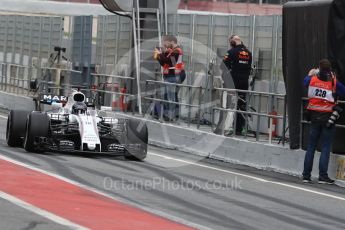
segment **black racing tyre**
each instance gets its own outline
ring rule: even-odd
[[[22,147],[23,141],[25,135],[26,129],[26,123],[27,117],[30,112],[30,111],[15,110],[11,110],[8,115],[7,125],[6,134],[6,141],[9,146],[14,147]]]
[[[50,123],[50,119],[47,114],[39,112],[31,112],[28,116],[28,117],[26,125],[26,132],[24,140],[24,149],[28,152],[33,152],[40,153],[45,151],[41,149],[38,149],[35,140],[36,137],[48,137],[49,135]]]
[[[137,160],[141,161],[145,159],[147,155],[148,137],[148,132],[146,123],[142,121],[138,120],[131,119],[126,123],[127,131],[127,144],[140,144],[140,148],[139,149],[135,148],[127,148],[127,153],[125,157],[128,159],[133,160]]]

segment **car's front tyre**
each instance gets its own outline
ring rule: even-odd
[[[148,139],[148,132],[146,123],[142,121],[131,119],[126,123],[127,135],[127,153],[126,158],[132,160],[137,160],[141,161],[145,159],[147,155]]]
[[[7,144],[11,147],[21,147],[23,143],[23,137],[25,136],[26,128],[26,123],[27,117],[30,112],[30,111],[15,110],[11,110],[8,115],[7,125],[6,134],[6,140]]]
[[[31,112],[28,116],[28,118],[26,124],[26,132],[24,140],[24,149],[28,152],[34,152],[38,153],[40,152],[44,152],[44,150],[38,148],[38,144],[36,141],[38,137],[48,137],[49,135],[50,123],[50,119],[47,114],[39,112]]]

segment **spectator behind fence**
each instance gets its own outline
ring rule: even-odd
[[[230,44],[232,48],[226,54],[223,59],[223,62],[226,66],[231,76],[228,76],[228,78],[232,77],[234,84],[236,89],[241,90],[248,90],[249,84],[249,77],[251,70],[252,59],[252,55],[250,51],[244,46],[242,41],[240,37],[236,35],[232,35],[229,39]],[[237,113],[236,120],[236,128],[235,126],[236,135],[241,135],[245,124],[244,114]],[[246,93],[238,92],[238,105],[237,109],[242,111],[246,111]]]
[[[155,48],[154,53],[154,58],[159,61],[160,64],[163,68],[163,76],[164,82],[172,83],[176,84],[177,83],[182,83],[185,78],[184,64],[182,60],[183,54],[182,50],[177,44],[177,38],[174,36],[168,35],[163,37],[163,48]],[[170,102],[178,102],[177,91],[176,85],[165,85],[165,90],[164,99]],[[173,121],[176,116],[176,112],[177,104],[171,103],[165,103],[164,108],[164,119],[168,121]]]
[[[335,129],[334,121],[339,117],[342,109],[337,105],[337,96],[344,98],[345,96],[345,86],[336,80],[336,75],[331,70],[331,63],[326,59],[322,59],[319,64],[319,69],[314,69],[310,70],[308,75],[304,80],[304,84],[308,89],[308,94],[309,102],[307,108],[308,113],[311,123],[309,133],[308,144],[304,162],[303,181],[304,183],[308,183],[312,182],[311,177],[311,172],[313,167],[314,155],[319,138],[321,138],[321,153],[319,163],[319,175],[318,182],[322,184],[333,184],[334,180],[330,179],[328,175],[328,167],[330,155],[331,145]]]

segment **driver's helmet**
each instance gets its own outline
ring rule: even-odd
[[[85,114],[87,110],[87,105],[83,102],[75,102],[73,106],[72,107],[72,114]]]

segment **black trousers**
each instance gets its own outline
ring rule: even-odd
[[[249,76],[248,74],[236,73],[232,73],[233,81],[234,79],[235,88],[241,90],[248,90],[249,85],[248,80],[249,80]],[[246,111],[247,102],[246,101],[246,95],[248,94],[241,92],[238,93],[237,110],[244,111]],[[241,132],[245,125],[245,119],[246,115],[238,112],[236,116],[236,132]]]
[[[227,72],[229,71],[224,71],[222,75],[222,78],[224,82],[224,88],[234,88],[244,90],[248,90],[249,84],[248,82],[249,76],[248,74],[235,74],[233,77],[233,73]],[[226,120],[227,112],[225,112],[221,111],[220,114],[218,123],[214,132],[214,133],[219,134],[221,134],[221,131],[225,121]],[[237,113],[236,120],[236,125],[235,129],[237,133],[242,131],[243,128],[245,124],[245,118],[244,120],[245,115]],[[237,110],[245,111],[246,109],[246,93],[238,93],[238,97],[239,95]],[[227,99],[226,108],[230,108],[231,102],[231,96],[229,95],[228,94]]]
[[[245,119],[246,115],[239,112],[237,112],[236,119],[236,132],[241,132],[245,125]],[[247,106],[246,99],[246,93],[242,93],[240,92],[238,93],[237,110],[244,111],[246,111],[246,104]]]

